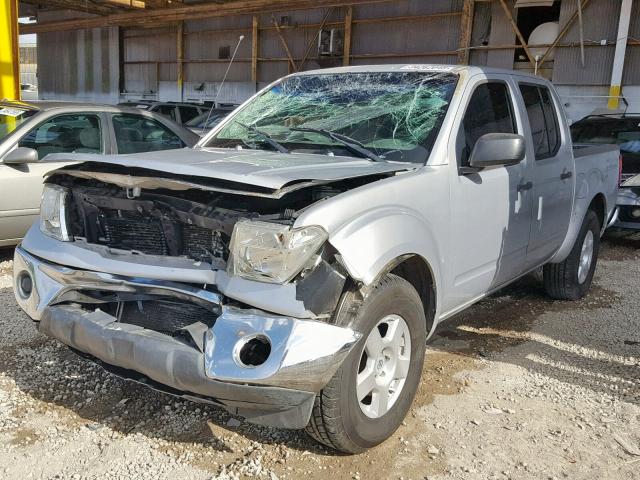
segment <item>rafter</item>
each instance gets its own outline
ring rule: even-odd
[[[382,3],[388,3],[394,0],[342,0],[239,0],[226,3],[207,3],[191,5],[185,5],[172,8],[147,9],[109,15],[99,18],[74,19],[26,25],[21,28],[21,34],[92,28],[108,26],[142,26],[166,24],[185,20],[258,13],[268,13],[286,10],[295,10],[341,6],[347,3],[351,5]]]
[[[20,0],[21,3],[33,5],[39,8],[44,7],[56,9],[62,9],[82,12],[100,15],[109,15],[117,12],[112,7],[98,3],[92,0],[86,0],[82,1],[70,0]]]

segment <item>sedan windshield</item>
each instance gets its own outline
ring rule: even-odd
[[[421,163],[426,161],[447,109],[457,82],[457,75],[446,72],[396,71],[387,72],[301,75],[287,78],[260,95],[235,114],[207,143],[206,147],[241,148],[277,150],[274,141],[289,152],[301,151],[313,153]]]
[[[29,118],[36,114],[38,110],[30,110],[12,106],[4,106],[0,105],[0,141],[2,140],[10,134]]]

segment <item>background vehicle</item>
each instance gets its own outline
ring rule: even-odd
[[[131,100],[123,102],[118,103],[118,106],[123,107],[133,107],[141,109],[146,110],[152,105],[156,102],[152,100],[146,100],[142,99],[140,100]]]
[[[185,126],[200,136],[204,136],[208,131],[214,127],[233,111],[233,107],[226,108],[215,108],[210,111],[208,110],[186,123]]]
[[[183,125],[187,124],[191,120],[207,111],[208,113],[208,108],[204,105],[188,103],[166,102],[157,102],[148,107],[148,110],[165,116],[177,123]]]
[[[127,378],[191,398],[215,403],[256,423],[291,428],[304,428],[321,443],[345,452],[360,452],[389,438],[403,420],[413,401],[423,366],[426,341],[439,323],[534,269],[544,265],[544,285],[553,298],[577,300],[587,294],[596,268],[600,236],[616,202],[619,152],[616,146],[583,147],[573,153],[568,126],[559,98],[550,83],[538,77],[501,70],[437,65],[352,66],[293,74],[267,87],[228,116],[191,150],[98,158],[76,156],[87,163],[58,170],[46,182],[40,225],[32,228],[16,251],[13,270],[16,300],[43,331]]]
[[[571,132],[574,144],[615,144],[620,148],[622,165],[621,165],[620,188],[617,203],[617,210],[611,225],[622,228],[640,229],[640,114],[604,114],[585,117],[571,126]]]
[[[60,162],[40,162],[47,154],[60,153],[123,154],[181,148],[195,145],[197,136],[164,117],[132,108],[124,108],[102,105],[54,102],[0,102],[0,190],[3,194],[0,198],[0,245],[12,245],[18,243],[31,224],[37,219],[44,174],[65,164]]]

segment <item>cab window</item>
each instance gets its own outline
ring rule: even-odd
[[[535,156],[536,160],[544,159],[555,156],[560,146],[560,134],[555,107],[552,100],[549,90],[545,87],[537,85],[525,84],[521,84],[520,89],[526,109],[533,141]]]
[[[130,114],[121,114],[119,115],[113,115],[112,119],[118,152],[118,153],[123,154],[137,153],[182,148],[186,146],[179,136],[158,121],[141,116]]]
[[[66,114],[53,117],[33,129],[20,140],[18,146],[35,149],[38,153],[39,160],[51,153],[87,153],[98,154],[103,153],[102,142],[102,135],[98,116],[90,114]]]
[[[512,103],[508,87],[504,82],[491,81],[478,86],[473,93],[466,110],[462,123],[463,148],[461,165],[466,166],[476,141],[482,136],[489,133],[517,133],[516,123],[513,113]]]

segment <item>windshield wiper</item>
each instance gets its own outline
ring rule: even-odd
[[[325,129],[302,127],[290,128],[293,131],[317,133],[325,136],[341,144],[351,151],[364,157],[377,162],[383,162],[386,161],[373,152],[365,147],[362,143],[357,140],[342,134],[336,133]]]
[[[245,124],[238,121],[234,122],[251,132],[256,134],[260,136],[271,146],[276,150],[281,153],[291,153],[288,149],[281,144],[275,140],[267,133],[260,130],[254,126]]]

